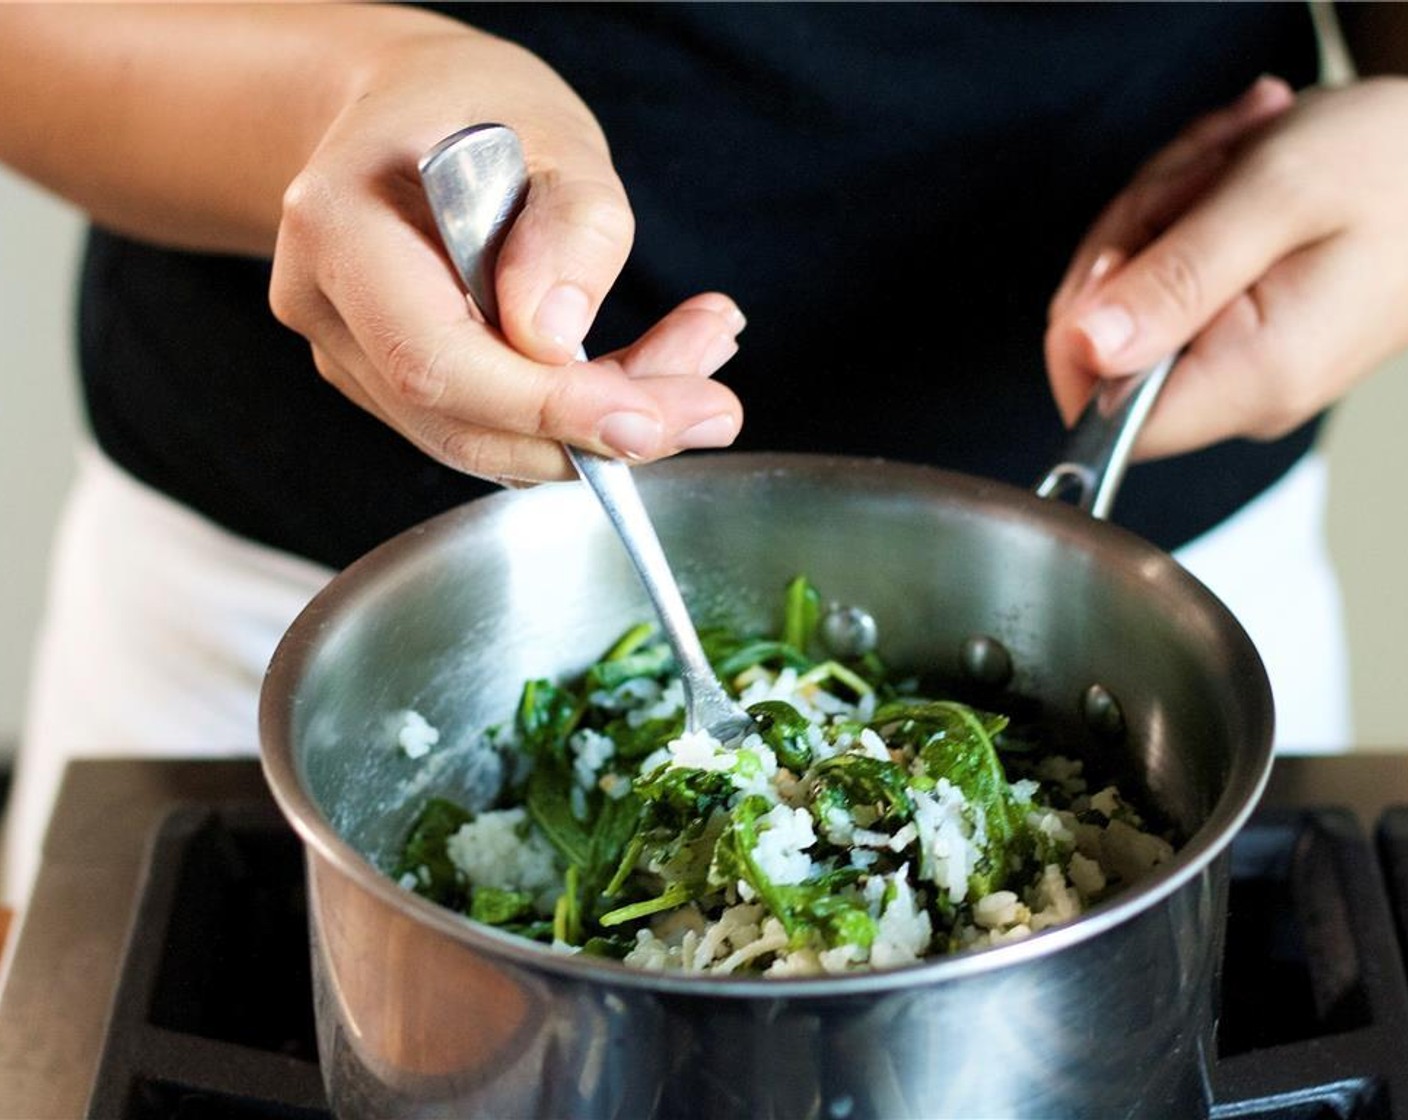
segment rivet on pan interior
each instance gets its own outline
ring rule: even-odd
[[[1009,683],[1013,675],[1013,665],[1011,657],[1004,645],[996,639],[986,635],[973,635],[965,640],[960,651],[960,665],[964,673],[973,681],[986,686],[1003,687]]]
[[[1117,699],[1105,688],[1098,684],[1092,684],[1083,693],[1081,706],[1084,719],[1088,728],[1093,732],[1103,737],[1117,738],[1123,735],[1126,727],[1122,709]]]
[[[873,616],[860,607],[831,604],[826,609],[820,620],[819,633],[821,640],[832,656],[843,659],[860,657],[874,650],[878,639],[878,627]]]

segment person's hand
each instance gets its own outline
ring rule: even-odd
[[[286,192],[269,297],[279,319],[309,339],[318,370],[343,393],[442,462],[471,474],[508,483],[569,477],[561,443],[642,462],[689,448],[728,445],[741,425],[741,408],[733,393],[709,377],[735,353],[744,318],[728,297],[710,292],[685,300],[628,348],[581,363],[571,360],[630,251],[634,221],[600,128],[582,101],[540,60],[516,46],[457,26],[388,42],[373,52],[316,149]],[[513,126],[524,144],[531,179],[527,201],[501,251],[496,280],[502,330],[471,317],[457,278],[440,245],[417,175],[416,160],[439,140],[468,124],[493,121]]]
[[[1202,118],[1146,165],[1086,234],[1051,305],[1045,350],[1053,395],[1066,423],[1074,422],[1098,379],[1130,374],[1187,345],[1138,443],[1138,457],[1151,458],[1190,451],[1230,437],[1274,438],[1291,431],[1408,343],[1408,80],[1388,77],[1297,96],[1281,81],[1264,77],[1231,106]]]

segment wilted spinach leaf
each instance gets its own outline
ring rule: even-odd
[[[472,813],[444,798],[430,798],[412,825],[399,860],[392,873],[398,880],[409,873],[416,881],[415,892],[453,910],[463,911],[467,901],[467,887],[462,874],[450,859],[447,850],[448,841],[462,826],[473,819]]]
[[[532,909],[533,897],[525,892],[509,890],[486,886],[478,886],[471,891],[469,915],[472,919],[489,925],[502,926],[528,915]]]
[[[748,709],[764,742],[774,753],[779,763],[797,774],[803,773],[811,763],[812,749],[810,742],[811,723],[791,705],[783,701],[765,700],[751,705]]]

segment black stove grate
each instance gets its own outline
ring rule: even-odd
[[[150,851],[147,875],[106,1030],[104,1048],[87,1115],[99,1120],[330,1120],[320,1075],[313,1018],[303,858],[299,840],[274,808],[256,803],[183,807],[173,810],[158,829]]]
[[[312,1014],[302,853],[298,839],[277,811],[261,803],[178,807],[158,829],[87,1115],[98,1120],[331,1120],[320,1079]],[[1408,991],[1402,946],[1408,945],[1408,808],[1386,813],[1372,844],[1347,811],[1262,811],[1234,842],[1217,1064],[1214,1079],[1215,1120],[1408,1120]]]
[[[1246,1117],[1270,1120],[1401,1120],[1408,1115],[1408,983],[1404,975],[1404,955],[1385,885],[1398,876],[1399,933],[1405,930],[1402,885],[1408,872],[1408,810],[1392,810],[1382,819],[1378,856],[1351,814],[1342,810],[1286,811],[1261,812],[1234,842],[1215,1090],[1217,1120]]]

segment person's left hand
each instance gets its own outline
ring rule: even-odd
[[[1051,389],[1065,421],[1072,424],[1099,379],[1128,375],[1188,345],[1138,442],[1137,457],[1148,459],[1190,451],[1234,436],[1269,440],[1292,431],[1408,343],[1408,79],[1378,78],[1339,89],[1295,94],[1278,79],[1262,78],[1235,103],[1201,119],[1150,161],[1099,218],[1082,242],[1051,305],[1045,346]]]

